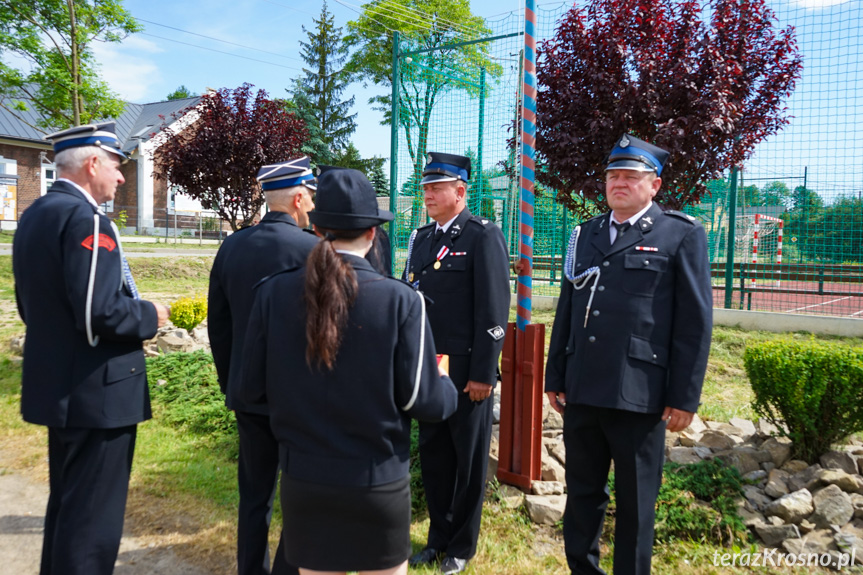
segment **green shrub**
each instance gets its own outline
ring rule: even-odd
[[[232,412],[225,407],[223,395],[219,386],[211,354],[202,350],[190,353],[178,352],[147,359],[147,371],[152,400],[159,418],[170,425],[203,436],[208,436],[217,442],[225,441],[234,442],[236,435],[235,417]]]
[[[681,540],[728,546],[747,541],[749,536],[748,530],[737,513],[735,500],[742,496],[742,478],[736,469],[715,458],[690,465],[666,464],[657,502],[655,524],[655,544],[668,543]],[[614,491],[614,473],[609,478],[610,500],[604,534],[609,540],[613,540],[611,521],[615,514],[616,502]]]
[[[117,215],[115,219],[113,220],[118,229],[122,231],[126,227],[128,219],[128,215],[126,210],[120,210]]]
[[[863,349],[828,342],[781,340],[750,345],[744,352],[744,365],[754,393],[753,410],[779,428],[793,443],[794,457],[814,463],[820,455],[830,450],[831,446],[856,432],[863,431]]]
[[[207,299],[203,296],[195,296],[193,297],[184,297],[174,301],[171,305],[171,310],[170,319],[175,326],[191,331],[207,317]]]

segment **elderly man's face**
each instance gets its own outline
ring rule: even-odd
[[[297,224],[302,228],[308,227],[310,220],[308,215],[310,211],[314,210],[315,206],[313,199],[313,192],[307,188],[299,191],[298,194],[300,197],[300,203],[298,207],[298,219]]]
[[[91,190],[91,194],[96,202],[100,204],[114,199],[116,194],[117,187],[125,182],[125,180],[120,168],[121,164],[119,158],[112,154],[106,154],[103,156],[96,156],[90,168]]]
[[[661,179],[655,173],[624,169],[613,169],[606,172],[606,196],[608,204],[614,211],[620,221],[630,218],[649,205],[661,186]]]
[[[425,203],[429,217],[441,224],[445,223],[461,212],[464,207],[464,202],[466,191],[464,182],[460,181],[452,181],[448,182],[434,182],[423,185]]]

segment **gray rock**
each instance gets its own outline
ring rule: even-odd
[[[750,448],[739,448],[716,453],[715,457],[734,467],[743,475],[760,469],[760,461],[756,454],[758,451]]]
[[[779,434],[779,429],[774,425],[765,419],[761,417],[755,424],[758,433],[764,436],[774,436]]]
[[[695,448],[689,447],[672,447],[668,453],[667,460],[672,463],[685,464],[691,464],[700,462],[702,459],[695,450]]]
[[[680,432],[678,437],[680,445],[686,447],[695,447],[701,439],[702,434],[700,433],[689,432],[685,430]]]
[[[566,462],[566,453],[565,446],[563,441],[559,441],[551,451],[551,455],[560,462],[561,465],[565,466]]]
[[[712,457],[713,453],[709,448],[697,446],[693,448],[696,454],[698,454],[701,459],[708,459]]]
[[[863,520],[854,518],[855,519],[843,526],[841,529],[842,532],[849,533],[859,538],[863,539]]]
[[[679,444],[679,434],[676,432],[670,432],[666,431],[665,438],[665,446],[667,450]]]
[[[770,454],[771,460],[777,467],[781,467],[789,460],[791,453],[791,444],[787,439],[783,438],[770,437],[763,442],[760,446],[760,449]]]
[[[854,509],[850,496],[834,484],[817,491],[812,497],[815,511],[808,519],[820,529],[827,529],[832,525],[842,526],[851,520],[854,514]]]
[[[742,479],[753,482],[759,482],[767,478],[767,472],[762,469],[758,469],[744,475]]]
[[[499,464],[499,457],[497,453],[492,453],[490,452],[488,457],[487,472],[487,477],[496,477]]]
[[[513,486],[505,484],[500,484],[498,491],[498,495],[500,499],[508,508],[513,509],[519,508],[524,503],[525,494],[517,488]]]
[[[23,356],[24,352],[26,335],[19,335],[11,338],[10,343],[10,349],[14,354],[18,355]]]
[[[553,525],[562,519],[566,501],[566,497],[558,495],[549,496],[527,495],[524,498],[524,504],[528,514],[532,521],[538,524]]]
[[[789,491],[786,482],[790,475],[788,472],[777,469],[772,469],[768,475],[767,483],[764,489],[765,494],[773,498],[779,498],[789,493]]]
[[[816,529],[815,525],[807,519],[805,519],[800,522],[799,527],[801,534],[807,534]]]
[[[779,466],[783,470],[788,472],[793,475],[802,471],[808,468],[809,464],[807,462],[800,460],[790,460],[785,463]]]
[[[558,437],[562,435],[562,430],[556,429],[543,429],[542,434],[542,438],[554,438]]]
[[[742,489],[745,497],[752,505],[755,510],[762,510],[773,502],[771,498],[767,496],[759,489],[755,486],[751,485],[744,485]]]
[[[206,346],[210,345],[208,330],[205,324],[201,324],[193,329],[190,335],[194,339],[199,343]]]
[[[755,531],[768,547],[774,547],[783,541],[790,538],[800,538],[800,533],[798,527],[792,524],[777,526],[764,524],[755,526]]]
[[[563,419],[561,415],[553,409],[549,409],[547,414],[543,422],[543,429],[563,429]]]
[[[863,539],[849,533],[842,532],[834,535],[834,541],[841,553],[846,554],[844,565],[849,565],[852,557],[856,565],[863,563]]]
[[[756,434],[756,429],[755,424],[749,420],[737,417],[729,419],[729,424],[741,430],[742,437],[747,438],[752,436]]]
[[[776,465],[772,462],[765,462],[761,464],[761,468],[767,472],[769,475],[769,472],[776,468]]]
[[[191,352],[204,348],[199,344],[189,337],[182,338],[172,334],[167,334],[157,337],[157,346],[163,353],[182,352]],[[181,331],[185,332],[185,330],[176,330]]]
[[[542,495],[546,496],[551,495],[564,495],[564,484],[556,481],[533,481],[531,484],[531,490],[534,495]]]
[[[834,540],[834,535],[832,531],[827,529],[815,530],[798,539],[789,539],[783,542],[782,546],[790,553],[798,554],[808,554],[812,553],[820,555],[826,554],[830,551],[837,551],[838,549]]]
[[[544,451],[541,458],[541,477],[543,481],[550,481],[565,482],[565,468],[554,458]]]
[[[709,429],[703,433],[698,445],[703,447],[707,447],[715,451],[722,451],[730,449],[735,445],[735,442],[726,434],[720,431],[711,430]]]
[[[780,517],[786,523],[798,523],[809,516],[814,511],[813,498],[810,492],[806,489],[802,489],[785,495],[769,504],[764,508],[764,512],[767,517],[774,516]]]
[[[856,493],[863,485],[863,480],[858,476],[849,474],[839,469],[823,469],[818,471],[814,478],[807,484],[807,488],[811,491],[823,486],[830,485],[836,485],[843,491],[850,493]]]
[[[858,493],[850,494],[852,505],[854,509],[854,518],[859,519],[863,518],[863,495]]]
[[[693,418],[690,425],[683,431],[692,434],[701,434],[708,428],[698,414],[694,414]]]
[[[829,469],[840,469],[851,475],[858,473],[858,466],[854,457],[849,453],[845,451],[831,451],[822,455],[819,459],[822,468]]]
[[[817,475],[821,468],[819,464],[815,464],[808,467],[802,471],[793,474],[786,482],[790,491],[795,491],[806,487]]]

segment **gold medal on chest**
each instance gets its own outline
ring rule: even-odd
[[[434,269],[437,270],[441,268],[441,263],[439,260],[435,262],[433,266]]]
[[[409,281],[412,282],[414,281],[414,274],[412,271],[409,275]]]

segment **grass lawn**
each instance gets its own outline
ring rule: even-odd
[[[156,546],[171,546],[181,556],[215,575],[235,573],[236,519],[236,447],[167,424],[157,407],[154,419],[140,425],[127,514],[130,530]],[[568,573],[559,528],[532,525],[522,510],[509,508],[498,496],[497,482],[490,483],[478,553],[467,573],[513,575],[560,575]],[[47,477],[45,429],[21,422],[19,410],[20,390],[20,360],[11,354],[8,339],[24,331],[15,308],[10,256],[0,256],[0,445],[7,468],[44,481]],[[809,334],[782,335],[718,327],[714,330],[711,356],[703,396],[702,418],[724,421],[733,416],[752,417],[749,406],[751,392],[742,364],[742,350],[750,342],[782,337],[809,338]],[[130,262],[144,297],[167,303],[185,295],[206,294],[211,257],[135,258]],[[699,542],[683,541],[656,547],[653,573],[693,575],[740,573],[802,573],[800,569],[770,567],[761,569],[713,566],[714,555],[731,551]],[[410,533],[416,550],[423,546],[429,522],[425,515],[415,516]],[[546,323],[549,338],[553,312],[534,312],[534,322]],[[612,548],[604,544],[603,566],[610,571]],[[420,575],[440,573],[428,567],[411,571]],[[844,339],[848,345],[862,346],[863,339]],[[279,524],[278,509],[273,521]],[[275,550],[276,533],[271,539]]]

